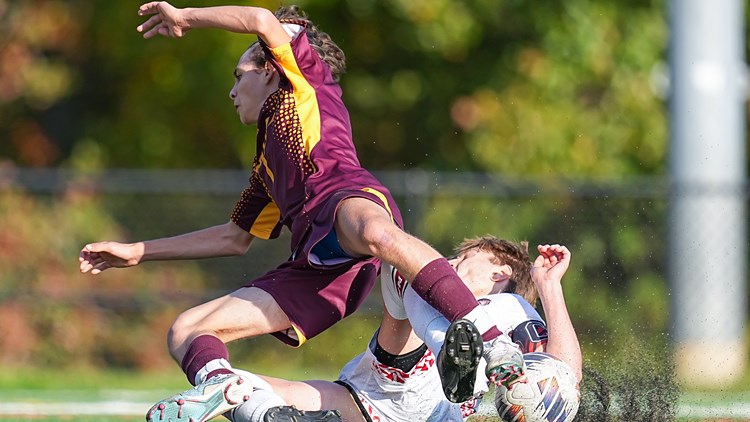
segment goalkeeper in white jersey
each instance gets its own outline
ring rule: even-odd
[[[457,323],[451,324],[416,295],[393,268],[383,267],[381,279],[385,308],[381,326],[371,339],[366,350],[347,364],[336,382],[320,381],[296,382],[244,373],[257,389],[249,400],[230,415],[234,421],[358,421],[375,422],[461,421],[476,412],[478,400],[489,385],[481,370],[475,370],[477,382],[471,380],[472,395],[463,403],[453,403],[440,393],[441,383],[435,358],[443,346],[446,331],[454,330]],[[491,314],[497,327],[512,338],[524,352],[545,350],[568,356],[567,361],[580,379],[580,350],[558,286],[570,260],[568,249],[557,245],[539,246],[540,257],[532,264],[528,257],[527,246],[490,237],[467,240],[458,247],[456,257],[449,260],[459,275]],[[550,322],[550,337],[540,315],[528,302],[536,302],[538,288]],[[523,296],[511,293],[507,291],[523,292]],[[331,412],[319,409],[338,409]]]

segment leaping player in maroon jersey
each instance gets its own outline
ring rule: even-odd
[[[295,348],[356,310],[373,287],[381,261],[397,268],[421,297],[452,322],[463,318],[474,323],[481,334],[489,375],[500,375],[510,385],[524,370],[521,351],[498,329],[468,289],[461,282],[448,261],[429,245],[404,231],[401,215],[389,191],[361,166],[355,151],[348,112],[343,102],[338,78],[345,70],[345,56],[338,46],[293,6],[280,8],[276,14],[259,7],[228,6],[178,9],[166,2],[144,3],[137,12],[148,19],[136,29],[147,39],[157,36],[180,38],[192,29],[211,28],[259,36],[242,55],[234,71],[235,84],[228,95],[243,124],[257,124],[256,152],[248,185],[240,197],[227,223],[176,236],[132,243],[98,242],[87,244],[79,254],[80,271],[96,274],[113,267],[127,267],[154,260],[194,259],[245,254],[254,238],[269,239],[278,237],[283,226],[291,231],[290,260],[231,293],[188,310],[179,316],[168,333],[168,350],[196,387],[157,404],[148,415],[150,419],[181,417],[203,421],[232,409],[248,397],[248,390],[229,364],[226,342],[269,333]]]

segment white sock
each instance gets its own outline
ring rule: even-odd
[[[426,343],[436,358],[441,350],[445,341],[445,334],[450,325],[447,320],[441,315],[440,317],[434,319],[428,323],[423,334],[422,340]]]
[[[258,389],[262,390],[273,391],[272,386],[267,382],[258,376],[248,371],[243,370],[239,369],[232,369],[235,373],[245,378],[250,381],[254,389]]]
[[[485,308],[486,307],[480,305],[476,307],[465,316],[462,318],[472,322],[476,327],[480,334],[484,334],[485,333],[492,328],[495,327],[495,323],[490,315]]]
[[[262,422],[267,411],[271,408],[278,406],[284,406],[288,404],[277,394],[273,392],[271,386],[265,381],[256,375],[246,371],[234,369],[235,373],[249,380],[253,386],[253,392],[248,400],[233,410],[230,414],[230,419],[234,422]]]
[[[437,356],[441,349],[445,339],[445,333],[450,324],[444,316],[425,301],[410,287],[405,290],[403,299],[407,315],[414,331],[420,339],[424,341],[435,356]]]
[[[197,372],[194,381],[195,381],[194,385],[198,385],[202,383],[206,380],[206,376],[211,372],[218,369],[226,369],[235,372],[227,360],[223,359],[215,359],[210,361],[202,368]]]
[[[423,300],[413,289],[407,288],[404,294],[404,302],[409,320],[416,334],[424,341],[435,356],[439,354],[445,340],[445,334],[450,325],[447,319]],[[474,386],[474,394],[484,393],[488,391],[489,382],[485,374],[486,363],[484,359],[481,359],[477,371],[477,377]],[[485,314],[479,318],[490,317],[482,307],[478,307],[468,314],[464,319],[469,319],[471,314],[478,309]]]
[[[265,390],[255,390],[252,394],[249,400],[237,407],[231,412],[230,419],[234,422],[263,422],[266,411],[274,407],[287,405],[282,398],[273,392]]]

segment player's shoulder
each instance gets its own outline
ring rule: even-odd
[[[536,309],[520,295],[512,293],[497,293],[478,298],[478,302],[483,305],[491,312],[497,311],[501,313],[502,317],[499,317],[506,321],[519,321],[529,319],[540,319],[539,315]]]

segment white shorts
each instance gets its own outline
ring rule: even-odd
[[[405,372],[378,362],[373,353],[377,336],[377,331],[368,345],[367,350],[350,361],[342,370],[338,381],[348,386],[358,402],[367,422],[426,422],[430,421],[461,422],[476,412],[478,401],[473,399],[463,404],[450,403],[444,396],[436,364],[436,357],[428,350],[411,371]]]

